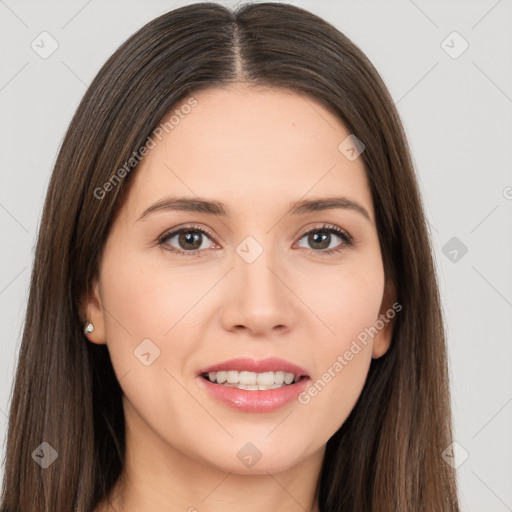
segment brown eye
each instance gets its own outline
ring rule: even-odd
[[[202,239],[203,235],[201,233],[190,231],[183,231],[177,234],[177,242],[181,249],[186,249],[195,250],[200,249],[202,243]]]
[[[158,243],[163,246],[168,250],[178,253],[190,255],[194,255],[203,250],[208,248],[208,243],[205,244],[206,239],[212,240],[208,232],[202,228],[194,227],[185,227],[167,233],[159,239]]]
[[[312,246],[313,249],[318,249],[320,250],[329,248],[332,238],[332,234],[325,231],[318,231],[316,232],[310,233],[307,235],[308,239],[308,243]]]
[[[306,242],[311,250],[312,252],[326,255],[342,251],[346,247],[352,245],[352,237],[342,229],[335,226],[323,226],[319,228],[311,230],[303,234],[302,239],[306,238]],[[341,239],[341,243],[336,243],[336,238]]]

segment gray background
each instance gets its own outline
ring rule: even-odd
[[[512,2],[504,0],[458,1],[318,1],[288,0],[323,17],[352,39],[369,57],[383,77],[399,109],[412,148],[430,224],[447,324],[456,449],[445,454],[446,461],[457,466],[464,512],[512,511],[512,337],[512,170]],[[1,160],[0,217],[1,235],[0,298],[2,350],[0,365],[0,436],[5,439],[8,407],[15,364],[21,336],[36,237],[47,184],[62,138],[83,93],[103,63],[125,39],[148,21],[169,10],[193,2],[76,0],[63,2],[0,0],[0,142]],[[44,60],[30,45],[40,44],[43,30],[59,43],[56,51]],[[460,55],[465,40],[470,46]]]

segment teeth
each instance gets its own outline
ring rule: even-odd
[[[272,371],[260,373],[245,371],[220,371],[216,372],[208,372],[207,377],[210,382],[216,383],[248,390],[263,390],[279,388],[298,381],[299,377],[291,373],[280,371],[274,372]]]
[[[221,385],[223,385],[229,387],[234,387],[239,389],[248,390],[264,390],[280,388],[286,386],[285,384],[280,385],[276,384],[270,385],[271,386],[257,385],[246,385],[238,383],[233,384],[225,383]]]
[[[230,384],[238,383],[240,382],[239,377],[239,372],[237,371],[228,371],[227,374],[227,382]]]
[[[256,373],[245,371],[241,371],[239,374],[239,383],[243,385],[250,385],[252,386],[257,384],[257,379],[258,375]]]
[[[219,383],[223,383],[227,381],[227,372],[225,371],[220,371],[218,372],[211,372],[209,373],[209,377],[212,382],[214,382],[216,377],[217,382]]]

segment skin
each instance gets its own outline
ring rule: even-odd
[[[113,494],[113,509],[101,503],[95,511],[113,510],[145,512],[192,511],[226,512],[238,510],[255,511],[282,510],[291,511],[318,510],[316,491],[326,443],[350,414],[363,388],[372,358],[381,357],[390,346],[391,321],[306,405],[295,401],[271,413],[239,412],[214,399],[200,386],[198,372],[206,366],[237,357],[263,358],[275,355],[305,368],[313,383],[318,380],[365,328],[370,326],[393,304],[392,289],[386,284],[369,185],[362,157],[350,162],[337,148],[350,133],[336,116],[312,98],[285,89],[251,88],[242,83],[227,87],[204,90],[194,94],[199,104],[150,151],[135,171],[125,201],[106,241],[98,278],[84,304],[83,316],[92,321],[96,330],[87,336],[92,343],[106,343],[121,387],[127,427],[127,458],[125,470]],[[157,211],[138,221],[145,208],[170,195],[222,201],[231,211],[229,218],[193,212]],[[200,255],[174,254],[157,243],[158,238],[173,227],[192,224],[211,230],[214,236],[201,235]],[[370,219],[351,209],[331,209],[294,216],[286,215],[290,202],[333,196],[345,196],[367,209]],[[321,231],[322,223],[338,226],[351,235],[356,243],[328,256],[319,253],[345,243],[334,233],[321,249],[303,234],[311,230]],[[264,250],[253,263],[247,263],[235,250],[247,236],[253,237]],[[147,367],[133,353],[142,340],[150,338],[161,354]],[[263,454],[255,465],[247,469],[236,454],[249,441]],[[182,253],[190,250],[175,235],[166,245]]]

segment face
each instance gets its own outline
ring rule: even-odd
[[[125,202],[115,219],[101,258],[99,276],[84,312],[96,327],[89,341],[107,345],[122,391],[127,427],[142,444],[158,447],[158,454],[178,455],[235,473],[280,472],[320,453],[351,412],[362,390],[372,358],[380,357],[389,347],[391,321],[379,322],[390,308],[369,185],[362,159],[338,147],[350,134],[339,119],[312,98],[285,89],[255,88],[240,85],[204,90],[193,95],[197,102],[166,134],[164,130],[132,175]]]

